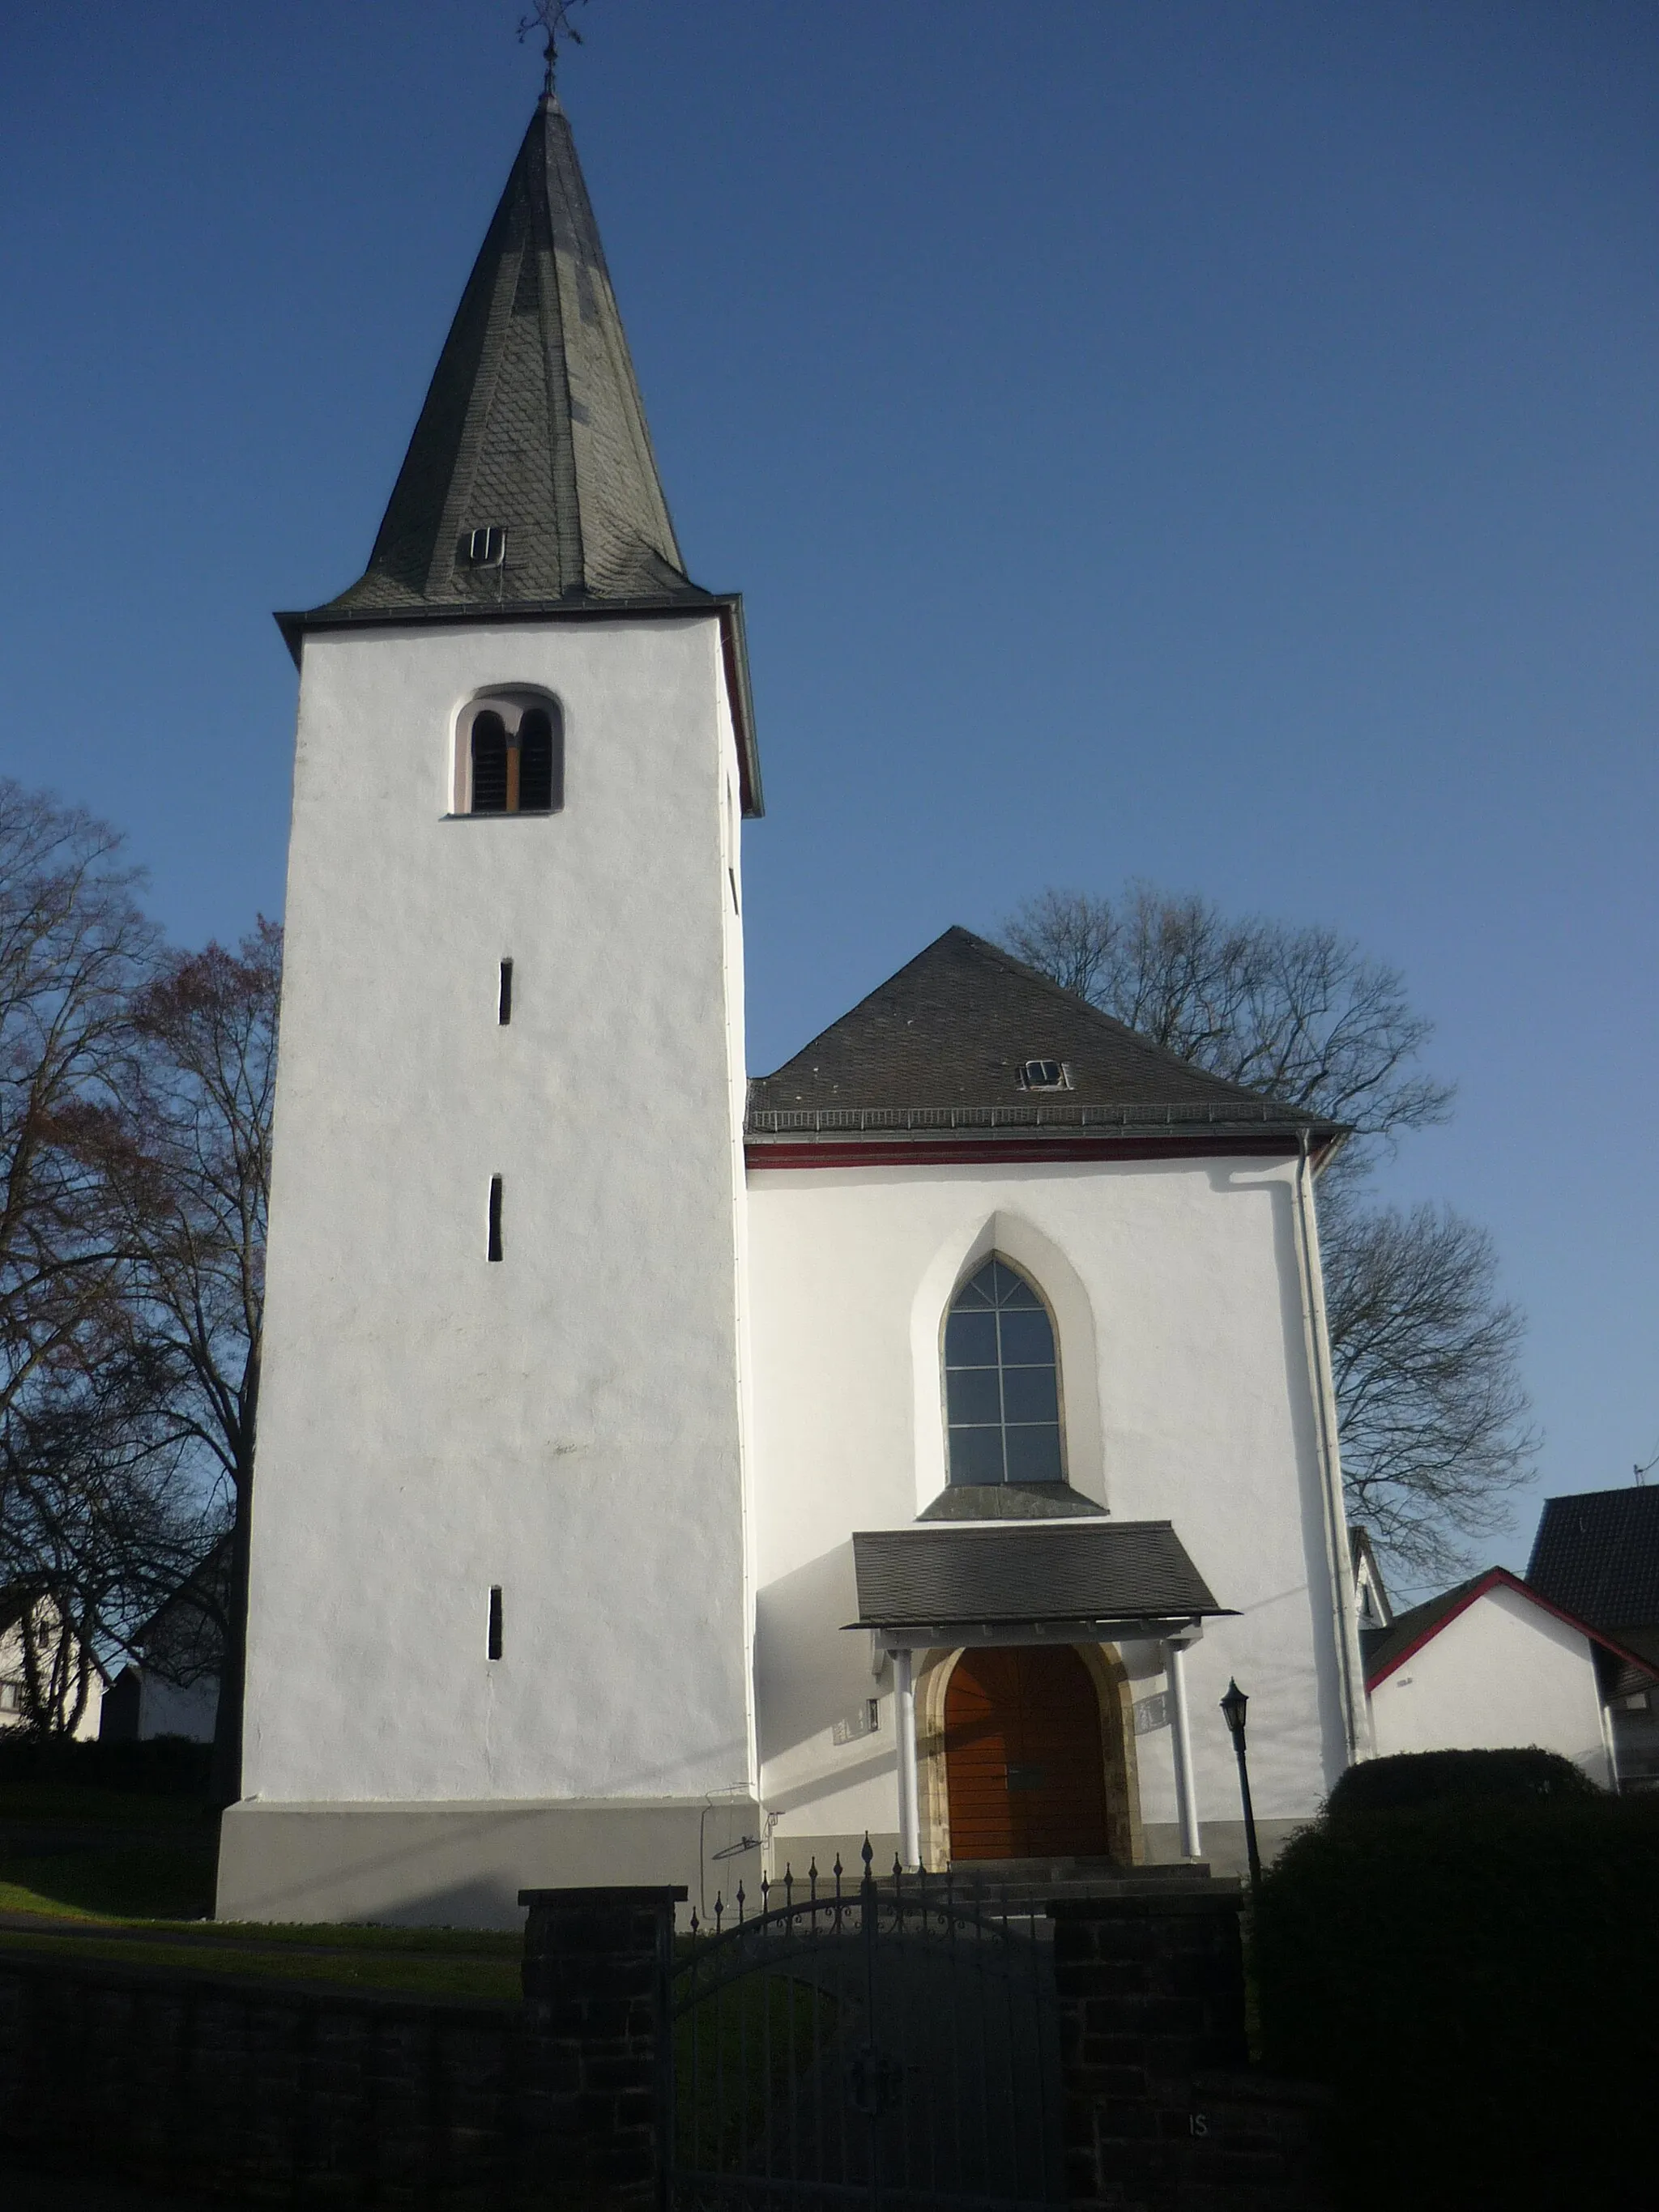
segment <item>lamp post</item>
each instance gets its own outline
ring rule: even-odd
[[[1246,1744],[1246,1721],[1247,1695],[1240,1690],[1235,1680],[1231,1680],[1228,1691],[1219,1704],[1232,1737],[1238,1768],[1249,1877],[1253,1900],[1260,1892],[1261,1868],[1248,1771]]]

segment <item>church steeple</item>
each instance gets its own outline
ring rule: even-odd
[[[664,497],[629,349],[568,123],[554,94],[539,101],[450,330],[364,575],[319,616],[449,616],[472,608],[709,601],[686,576]]]

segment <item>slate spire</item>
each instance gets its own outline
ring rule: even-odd
[[[664,498],[629,349],[567,117],[550,92],[539,101],[457,311],[363,577],[319,614],[453,613],[474,606],[708,599],[686,576]]]

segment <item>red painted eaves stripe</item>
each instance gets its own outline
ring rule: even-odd
[[[1655,1680],[1659,1680],[1659,1670],[1620,1644],[1546,1598],[1508,1570],[1493,1566],[1479,1577],[1447,1612],[1423,1629],[1410,1643],[1365,1680],[1368,1693],[1406,1662],[1482,1596],[1498,1586],[1510,1589],[1547,1613]]]
[[[1292,1158],[1297,1149],[1292,1141],[1278,1135],[1189,1138],[1134,1138],[1112,1134],[975,1139],[917,1136],[799,1142],[750,1140],[744,1146],[749,1171],[838,1167],[1086,1160],[1250,1156]]]

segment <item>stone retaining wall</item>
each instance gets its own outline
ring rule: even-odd
[[[132,2176],[258,2203],[424,2208],[446,2212],[667,2212],[669,2146],[662,2137],[672,2054],[668,2024],[674,1892],[660,1889],[528,1891],[523,2005],[446,2002],[0,1951],[0,2147],[59,2168]],[[1186,1882],[1139,1893],[1058,1900],[1048,1908],[1054,1923],[1067,2198],[1075,2212],[1321,2212],[1313,2172],[1318,2094],[1264,2080],[1247,2069],[1237,1884]]]
[[[122,2174],[258,2201],[312,2204],[430,2207],[460,2212],[535,2203],[535,2148],[521,2094],[520,2008],[412,2002],[398,1998],[291,1990],[204,1973],[0,1955],[0,2142],[46,2165]]]
[[[1055,1978],[1059,2000],[1067,2201],[1073,2212],[1323,2212],[1317,2148],[1324,2102],[1319,2091],[1262,2076],[1249,2069],[1238,1883],[1220,1881],[1143,1893],[1058,1900],[1048,1908],[1055,1925]]]

